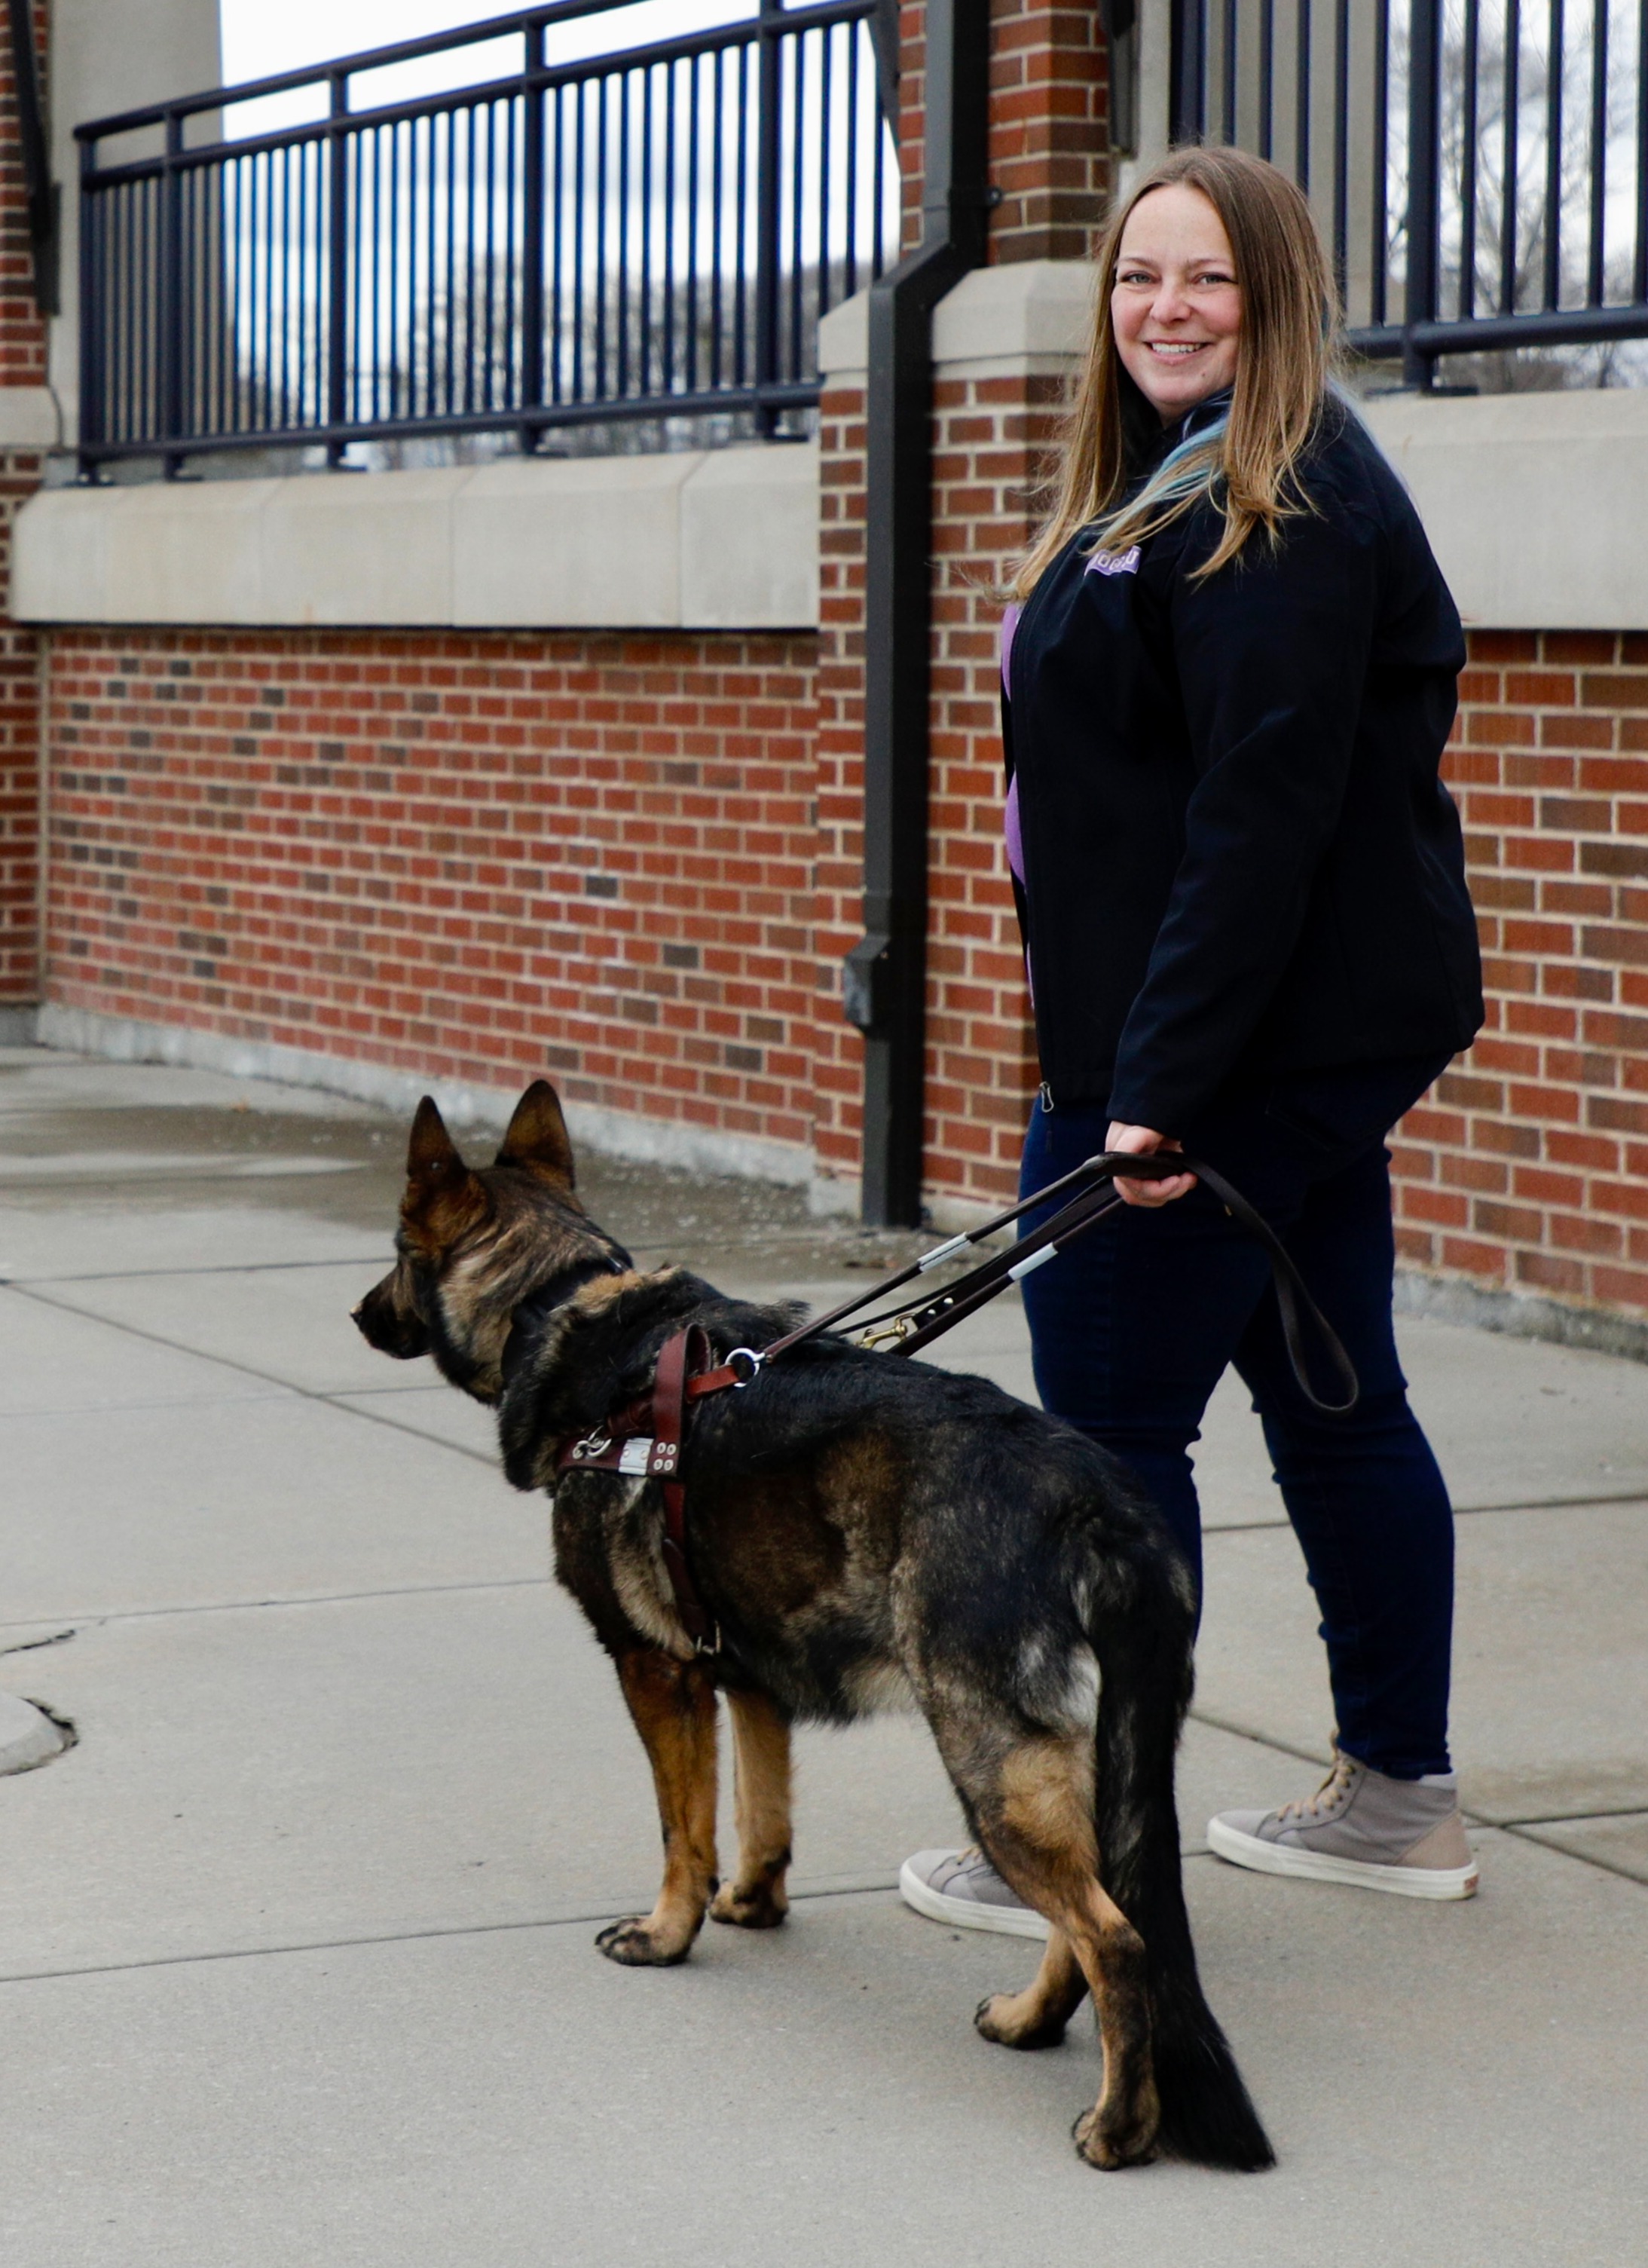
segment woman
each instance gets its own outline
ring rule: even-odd
[[[1009,834],[1044,1081],[1026,1142],[1020,1194],[1033,1194],[1097,1151],[1188,1150],[1222,1169],[1277,1227],[1358,1369],[1362,1396],[1350,1418],[1318,1416],[1291,1380],[1264,1254],[1188,1175],[1117,1185],[1129,1208],[1023,1285],[1042,1403],[1110,1448],[1144,1484],[1199,1572],[1200,1524],[1188,1450],[1218,1379],[1232,1361],[1252,1394],[1320,1606],[1338,1719],[1334,1770],[1317,1794],[1270,1813],[1225,1813],[1209,1825],[1213,1849],[1244,1866],[1431,1897],[1468,1896],[1477,1886],[1446,1747],[1453,1563],[1452,1509],[1432,1454],[1408,1405],[1392,1332],[1393,1241],[1385,1134],[1481,1024],[1480,969],[1456,813],[1438,777],[1465,651],[1458,616],[1405,491],[1331,385],[1335,291],[1307,203],[1280,172],[1233,149],[1178,150],[1146,176],[1108,229],[1099,259],[1096,320],[1052,513],[1021,569],[1003,643]],[[951,1924],[1041,1933],[976,1852],[922,1852],[902,1870],[906,1900]]]

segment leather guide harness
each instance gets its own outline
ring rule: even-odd
[[[737,1347],[716,1366],[706,1330],[697,1323],[670,1336],[658,1353],[651,1391],[607,1417],[595,1431],[564,1446],[557,1458],[557,1471],[613,1470],[660,1482],[664,1506],[663,1555],[681,1624],[700,1656],[720,1652],[720,1635],[694,1580],[688,1546],[683,1466],[689,1407],[710,1394],[750,1387],[771,1363],[1056,1197],[1074,1192],[1056,1212],[1004,1252],[995,1254],[935,1294],[920,1294],[860,1323],[858,1344],[906,1356],[917,1351],[1015,1282],[1051,1259],[1123,1203],[1107,1186],[1117,1178],[1158,1180],[1193,1172],[1235,1221],[1260,1241],[1269,1260],[1290,1363],[1300,1391],[1313,1409],[1328,1415],[1345,1415],[1357,1405],[1359,1381],[1347,1352],[1309,1293],[1292,1260],[1262,1215],[1224,1177],[1197,1160],[1176,1151],[1138,1155],[1103,1152],[972,1231],[953,1236],[889,1278],[761,1349]],[[1307,1316],[1346,1392],[1341,1401],[1326,1401],[1313,1388],[1306,1364],[1301,1321]]]

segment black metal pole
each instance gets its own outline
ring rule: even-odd
[[[327,422],[335,430],[344,423],[347,394],[348,215],[348,147],[345,127],[336,122],[346,118],[349,111],[349,79],[344,72],[334,71],[330,84],[330,116],[333,122],[328,136],[328,233]],[[342,463],[348,443],[335,439],[327,443],[327,462],[335,468]]]
[[[78,220],[79,329],[78,477],[82,482],[92,482],[99,478],[99,460],[88,446],[104,439],[103,296],[96,247],[102,217],[86,183],[97,163],[97,144],[88,137],[80,142],[80,188]]]
[[[938,301],[985,257],[990,0],[931,0],[927,12],[923,236],[920,246],[871,288],[867,385],[864,902],[864,936],[847,961],[846,1014],[864,1034],[862,1216],[869,1226],[915,1225],[920,1219],[923,1147],[931,511],[931,316]]]
[[[1438,320],[1441,165],[1439,104],[1443,25],[1441,0],[1411,0],[1409,63],[1409,184],[1403,366],[1404,384],[1430,392],[1434,379],[1435,356],[1422,350],[1414,336],[1415,327]]]
[[[534,79],[544,65],[544,29],[541,24],[528,26],[524,35],[522,272],[519,301],[521,333],[519,408],[529,410],[543,406],[545,383],[545,318],[544,294],[546,177],[545,88]],[[520,430],[520,446],[528,454],[538,448],[541,429],[524,422]]]
[[[169,114],[166,123],[166,161],[162,175],[158,287],[158,364],[161,434],[167,439],[180,439],[184,431],[183,401],[185,287],[183,272],[182,183],[179,159],[182,152],[184,123],[181,114]],[[166,477],[176,477],[185,461],[180,451],[166,451],[161,459]]]
[[[1169,86],[1169,140],[1173,144],[1200,139],[1206,128],[1204,102],[1206,33],[1206,0],[1172,0],[1170,31]]]
[[[781,195],[783,56],[779,42],[783,28],[783,0],[761,0],[759,9],[756,222],[754,378],[757,389],[772,387],[778,376],[779,279],[782,213]],[[756,410],[755,427],[760,437],[770,438],[776,428],[776,411],[763,400]]]

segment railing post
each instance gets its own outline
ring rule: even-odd
[[[1205,37],[1206,0],[1172,0],[1171,13],[1169,78],[1169,141],[1173,144],[1200,139],[1204,130]]]
[[[166,122],[158,253],[158,386],[160,437],[164,442],[182,438],[183,431],[184,309],[181,174],[176,161],[183,147],[183,118],[179,113],[168,112]],[[168,448],[163,452],[163,469],[167,479],[175,477],[182,467],[182,452]]]
[[[327,424],[336,429],[345,420],[347,389],[348,217],[347,202],[348,151],[345,129],[335,122],[347,118],[349,108],[348,78],[345,73],[333,72],[330,80],[330,116],[333,122],[328,136],[328,231]],[[335,468],[342,462],[348,443],[334,437],[327,445],[327,465]]]
[[[106,438],[103,414],[105,397],[102,344],[103,318],[95,239],[97,223],[89,181],[96,168],[97,142],[89,136],[79,143],[80,170],[78,232],[79,340],[78,475],[83,483],[98,480],[99,460],[89,446]]]
[[[758,33],[757,214],[754,377],[757,389],[775,383],[778,376],[779,268],[781,237],[780,198],[782,62],[781,35],[785,18],[781,0],[761,0]],[[778,414],[772,405],[757,403],[754,428],[761,438],[771,438]]]
[[[524,411],[541,407],[544,399],[544,235],[546,143],[544,117],[546,89],[534,79],[545,63],[544,26],[540,23],[528,26],[524,34],[524,70],[522,275],[519,302],[521,331],[520,407]],[[541,429],[524,419],[519,431],[520,446],[527,454],[536,450]]]
[[[1438,317],[1440,218],[1440,76],[1442,55],[1442,0],[1411,0],[1409,24],[1408,148],[1407,269],[1404,314],[1403,384],[1425,393],[1432,389],[1436,356],[1415,345],[1415,326],[1434,321]]]

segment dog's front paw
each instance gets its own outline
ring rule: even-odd
[[[651,1917],[636,1916],[616,1921],[600,1933],[594,1943],[607,1958],[623,1965],[674,1965],[685,1961],[691,1948],[692,1933],[682,1939],[678,1933],[666,1933],[657,1927]]]
[[[719,1890],[710,1909],[710,1918],[719,1923],[752,1930],[772,1929],[784,1923],[788,1911],[788,1898],[782,1883],[763,1878],[747,1887],[729,1882]]]
[[[1133,2116],[1102,2117],[1102,2104],[1089,2110],[1078,2119],[1071,2132],[1078,2156],[1100,2170],[1115,2170],[1151,2162],[1156,2156],[1154,2120],[1147,2123]]]
[[[1025,2011],[1027,1995],[998,1993],[987,1998],[976,2009],[974,2020],[976,2030],[988,2041],[1019,2050],[1031,2051],[1061,2044],[1065,2036],[1064,2021],[1043,2016],[1037,2018]]]

